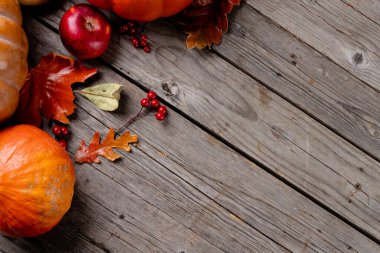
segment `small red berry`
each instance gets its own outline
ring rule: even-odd
[[[58,143],[65,149],[67,149],[68,144],[66,140],[59,140]]]
[[[141,47],[145,47],[144,48],[149,45],[147,41],[141,40],[141,44],[140,42]]]
[[[61,127],[57,125],[52,128],[52,133],[56,136],[60,136],[62,134]]]
[[[137,38],[133,36],[132,37],[131,35],[130,40],[133,44],[133,41],[137,40]]]
[[[154,100],[151,100],[151,107],[154,108],[158,108],[160,106],[160,102],[156,99],[152,99]]]
[[[132,41],[132,43],[135,48],[139,48],[140,46],[140,44],[138,40],[136,39]]]
[[[167,110],[166,106],[161,106],[159,107],[157,112],[160,113],[164,114],[165,116],[167,114]]]
[[[147,42],[148,40],[148,39],[147,35],[142,35],[141,37],[141,41],[143,41]]]
[[[149,91],[147,94],[147,98],[150,100],[152,100],[156,98],[157,96],[157,94],[153,91]]]
[[[130,27],[135,27],[135,24],[133,22],[129,22],[126,24]]]
[[[122,25],[119,29],[119,33],[122,34],[126,34],[129,28],[127,25]]]
[[[61,129],[61,134],[63,137],[67,137],[69,135],[69,131],[67,126],[62,126]]]
[[[145,46],[144,49],[145,52],[147,53],[151,52],[151,50],[150,46]]]
[[[143,98],[140,102],[141,106],[144,107],[149,107],[150,103],[149,99],[145,98]]]
[[[132,27],[132,28],[129,29],[129,33],[133,35],[136,34],[136,29]]]
[[[165,119],[165,115],[162,113],[159,112],[155,114],[156,119],[160,121],[163,121]]]

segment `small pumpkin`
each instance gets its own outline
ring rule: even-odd
[[[50,230],[57,225],[64,215],[69,209],[71,205],[74,190],[75,174],[73,165],[66,151],[49,135],[38,128],[27,125],[19,125],[10,127],[0,131],[0,233],[6,236],[17,237],[32,237],[40,235]]]
[[[19,98],[19,92],[24,84],[28,71],[27,57],[28,49],[28,43],[26,35],[21,26],[22,20],[21,11],[17,0],[0,0],[0,80],[0,123],[6,120],[13,114],[17,107]]]
[[[193,0],[87,0],[92,4],[99,8],[113,11],[116,14],[124,19],[142,22],[148,22],[154,20],[158,18],[171,16],[176,14],[182,10],[190,4]]]

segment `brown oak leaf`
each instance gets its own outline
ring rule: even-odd
[[[188,35],[186,43],[188,48],[194,48],[196,47],[201,49],[207,47],[211,47],[212,44],[220,44],[222,39],[222,34],[228,30],[228,20],[227,15],[232,11],[233,7],[240,4],[240,0],[194,0],[192,4],[183,11],[179,16],[179,23]]]
[[[106,158],[111,161],[115,161],[115,160],[120,158],[120,156],[112,150],[115,148],[122,149],[128,152],[131,152],[130,143],[135,143],[138,141],[138,137],[135,135],[130,135],[129,130],[119,137],[115,139],[115,131],[111,128],[106,137],[103,141],[103,143],[100,142],[100,133],[96,132],[90,144],[87,146],[83,140],[75,156],[75,161],[78,163],[100,163],[99,156],[102,156]]]
[[[16,117],[20,123],[24,123],[33,125],[40,126],[42,119],[41,114],[48,120],[53,119],[66,124],[70,122],[67,117],[73,113],[75,108],[74,101],[74,97],[71,85],[78,82],[83,82],[88,78],[96,74],[97,70],[93,68],[87,68],[76,60],[51,53],[42,58],[39,64],[34,68],[30,72],[23,88],[20,92],[20,102],[16,113]]]

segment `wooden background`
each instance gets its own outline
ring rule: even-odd
[[[110,127],[118,128],[139,111],[139,101],[150,88],[159,94],[161,102],[169,107],[170,116],[164,124],[148,116],[130,127],[131,132],[140,136],[140,141],[131,154],[122,153],[122,159],[115,163],[105,161],[100,165],[77,165],[77,184],[72,209],[54,230],[40,237],[31,239],[15,239],[0,237],[0,252],[212,252],[380,252],[380,0],[247,0],[231,14],[229,31],[221,45],[210,50],[187,50],[184,44],[185,36],[167,21],[152,22],[146,27],[153,46],[153,53],[147,54],[133,48],[127,38],[114,34],[110,48],[102,58],[85,63],[99,69],[100,74],[89,83],[117,82],[124,85],[121,108],[115,113],[105,113],[80,96],[76,101],[77,109],[70,127],[73,133],[68,151],[74,155],[82,138],[88,143],[94,131],[100,131],[104,137]],[[32,65],[49,52],[68,54],[62,45],[58,33],[60,17],[73,3],[84,2],[75,0],[51,4],[43,8],[24,8],[25,24],[31,46],[30,59]]]

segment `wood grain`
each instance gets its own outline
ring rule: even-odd
[[[317,50],[360,79],[364,81],[369,85],[379,91],[380,85],[378,81],[380,77],[380,26],[365,16],[358,12],[342,1],[334,0],[321,0],[317,1],[307,0],[276,0],[272,1],[258,0],[247,0],[247,3],[268,17],[303,41],[310,45]]]
[[[379,137],[380,121],[380,97],[378,92],[372,89],[362,82],[312,48],[299,40],[245,3],[242,8],[231,17],[230,33],[225,36],[223,42],[219,47],[215,47],[216,52],[226,58],[236,66],[240,68],[284,97],[346,138],[357,145],[368,153],[380,160],[380,141]]]
[[[0,253],[20,253],[25,252],[22,249],[12,242],[12,240],[8,238],[2,237],[0,235],[0,243],[1,247],[0,249]],[[34,251],[29,251],[32,252]]]
[[[157,244],[164,252],[178,252],[182,250],[186,252],[231,252],[235,250],[243,252],[288,252],[286,250],[238,219],[232,219],[230,213],[200,193],[181,178],[172,173],[141,150],[135,148],[133,154],[127,154],[116,164],[105,162],[101,165],[93,165],[96,169],[105,175],[107,180],[103,179],[99,180],[94,176],[92,170],[86,173],[86,181],[94,181],[93,186],[84,186],[85,190],[92,195],[99,194],[103,197],[97,198],[97,202],[113,212],[114,220],[118,220],[122,214],[128,223],[117,222],[122,229],[113,229],[120,239],[125,240],[139,248],[143,252],[149,252],[153,250],[143,245],[149,245],[149,240]],[[74,131],[81,133],[89,139],[89,127],[82,123],[74,126]],[[86,123],[96,128],[105,129],[95,118],[89,118]],[[139,239],[139,233],[128,231],[131,226],[136,227],[141,230]],[[80,137],[73,141],[73,147],[79,146]],[[109,222],[104,222],[105,227],[110,226]],[[84,110],[80,110],[79,115],[85,114]],[[78,166],[79,169],[85,169],[86,166]],[[91,212],[86,216],[94,216]],[[103,215],[101,210],[98,215]]]
[[[127,38],[114,36],[112,45],[104,59],[116,69],[148,88],[158,90],[162,98],[246,154],[275,173],[322,203],[335,212],[378,239],[380,238],[380,199],[379,193],[380,169],[379,163],[306,115],[283,99],[211,52],[185,49],[183,42],[184,37],[174,29],[160,24],[155,23],[148,26],[150,38],[155,47],[152,54],[146,55],[131,46]],[[63,9],[59,9],[53,13],[42,15],[45,21],[55,28]]]
[[[71,227],[66,224],[67,220],[70,220],[71,212],[64,219],[59,226],[54,229],[50,232],[42,236],[35,238],[23,239],[19,239],[5,238],[0,235],[1,249],[8,253],[25,252],[72,252],[105,252],[102,248],[90,242],[88,238],[77,232],[78,228],[77,227],[78,223],[71,225]],[[97,234],[102,235],[103,231],[99,229]],[[82,218],[83,221],[87,218]],[[12,247],[7,245],[14,245]]]
[[[134,148],[134,153],[123,155],[123,159],[116,164],[108,163],[95,167],[118,185],[131,191],[143,201],[149,203],[176,221],[194,231],[203,238],[222,249],[232,252],[267,251],[277,252],[283,250],[278,244],[293,252],[345,252],[350,251],[369,252],[379,250],[379,246],[311,201],[287,186],[182,117],[172,111],[165,125],[146,117],[131,128],[133,132],[140,135],[140,144]],[[124,104],[118,113],[112,114],[97,110],[93,105],[83,98],[78,99],[77,119],[72,124],[74,135],[71,141],[70,150],[74,150],[79,143],[79,136],[88,142],[91,136],[86,129],[99,129],[103,135],[107,132],[107,127],[117,127],[123,124],[128,116],[132,115],[139,110],[138,103],[144,93],[126,80],[97,62],[92,62],[102,73],[99,82],[107,82],[112,81],[124,84],[128,103]],[[128,202],[118,201],[123,197],[115,192],[116,188],[109,186],[110,182],[105,181],[95,184],[94,189],[89,188],[90,196],[99,193],[103,198],[96,200],[116,213],[120,213],[119,207],[122,206],[124,215],[138,216],[146,208],[139,208],[138,203],[128,205]],[[65,53],[60,44],[58,36],[34,21],[29,21],[29,35],[34,49],[32,57],[34,62],[42,55],[53,49],[57,52]],[[164,223],[151,217],[146,224],[160,224],[150,226],[158,230]],[[237,228],[227,230],[229,223]],[[125,197],[132,195],[126,192]]]
[[[377,0],[341,0],[345,3],[350,7],[374,22],[379,25],[380,25],[380,2]]]

